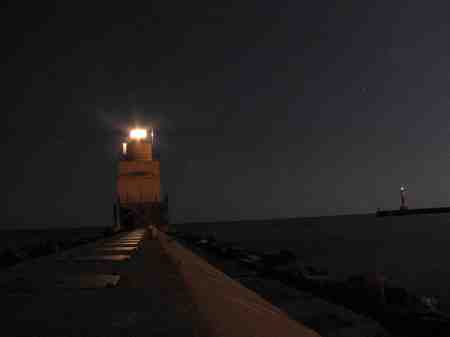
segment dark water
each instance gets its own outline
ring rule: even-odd
[[[286,220],[233,223],[176,225],[177,230],[212,234],[221,240],[241,243],[243,247],[264,250],[290,249],[298,255],[299,259],[306,263],[326,267],[330,272],[338,277],[344,277],[365,272],[381,272],[397,283],[419,294],[439,296],[445,311],[450,311],[450,264],[448,259],[450,255],[450,214],[435,214],[433,215],[414,215],[395,217],[384,217],[378,218],[373,215],[359,215]]]

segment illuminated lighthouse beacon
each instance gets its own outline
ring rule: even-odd
[[[153,141],[153,130],[150,130],[150,135],[147,129],[138,128],[130,130],[127,141],[122,144],[122,151],[121,158],[119,162],[117,183],[118,205],[118,218],[120,218],[120,227],[125,229],[152,225],[159,225],[161,221],[160,173],[160,162],[153,159],[152,149]]]

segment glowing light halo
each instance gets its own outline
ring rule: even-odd
[[[130,139],[135,140],[139,140],[146,139],[147,137],[147,130],[145,129],[140,128],[136,128],[131,130],[130,129],[129,137]]]

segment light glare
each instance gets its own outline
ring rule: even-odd
[[[130,132],[130,136],[129,134],[130,139],[139,140],[147,138],[147,131],[146,129],[142,129],[136,128],[137,129],[132,129]]]

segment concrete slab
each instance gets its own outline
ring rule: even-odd
[[[111,242],[139,242],[143,240],[141,239],[136,239],[128,238],[124,238],[122,239],[118,239]]]
[[[113,245],[135,245],[135,246],[139,245],[140,242],[143,242],[141,241],[137,242],[121,241],[113,241],[105,243],[104,243],[100,246]]]
[[[145,234],[128,234],[130,235],[125,235],[119,237],[121,238],[141,238],[145,236]]]
[[[112,244],[113,243],[109,244],[100,246],[103,248],[115,247],[132,248],[138,248],[138,245],[136,244]]]
[[[130,255],[118,254],[116,255],[90,255],[73,257],[72,260],[77,261],[122,261],[130,259]]]
[[[120,246],[108,246],[104,247],[100,247],[95,250],[95,251],[102,252],[106,251],[111,252],[125,252],[129,253],[133,252],[138,248],[135,246],[126,247]]]
[[[120,275],[100,274],[83,274],[79,275],[66,275],[56,280],[57,285],[56,286],[57,288],[72,289],[78,288],[79,289],[93,289],[98,288],[113,287],[117,285],[120,279]]]

